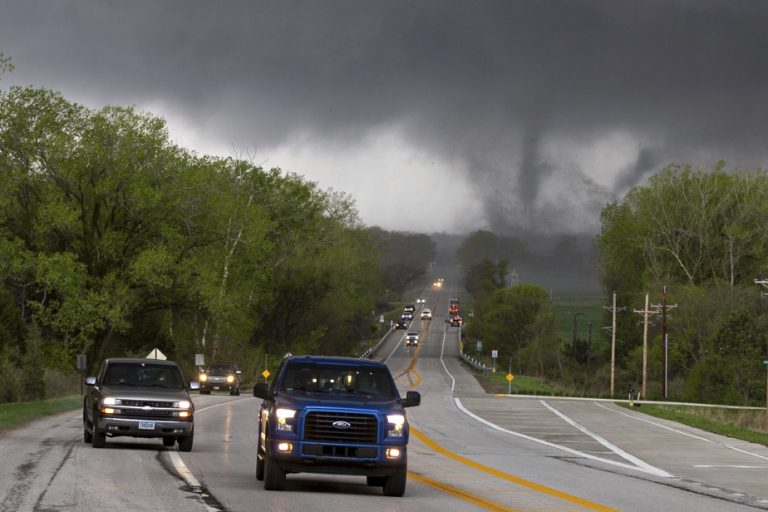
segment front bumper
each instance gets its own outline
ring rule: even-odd
[[[200,385],[200,391],[232,391],[237,389],[237,384],[218,384],[206,383]]]
[[[194,426],[193,421],[185,420],[153,420],[150,418],[143,419],[110,417],[99,417],[96,423],[96,427],[99,432],[114,436],[151,437],[174,437],[178,436],[183,437],[191,434]],[[140,428],[140,426],[147,425],[147,421],[154,424],[152,429]]]
[[[407,462],[407,447],[403,445],[363,445],[359,446],[339,445],[334,445],[275,439],[270,442],[270,456],[285,472],[298,473],[304,472],[315,473],[372,476],[390,476],[397,470],[405,466]],[[277,451],[276,445],[282,442],[290,442],[293,450],[289,453]],[[401,455],[396,459],[388,459],[385,451],[390,448],[398,448]],[[334,456],[340,453],[354,456]]]

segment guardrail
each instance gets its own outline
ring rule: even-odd
[[[463,351],[460,351],[460,356],[464,361],[466,363],[475,368],[476,370],[481,371],[485,374],[489,374],[492,373],[492,369],[488,367],[482,362],[477,360],[472,356],[465,353]],[[463,328],[459,327],[459,347],[463,347],[462,340],[462,329]]]
[[[391,334],[392,330],[393,329],[389,328],[382,338],[372,347],[371,347],[361,354],[360,359],[367,359],[377,350],[387,337]]]

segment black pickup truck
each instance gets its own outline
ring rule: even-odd
[[[406,489],[408,426],[404,408],[420,405],[419,392],[408,391],[405,400],[401,398],[387,366],[379,362],[356,358],[295,356],[285,360],[269,386],[263,383],[254,385],[254,396],[263,399],[260,414],[256,470],[257,480],[263,480],[266,490],[283,490],[287,474],[302,472],[367,476],[367,485],[382,487],[386,496],[402,496]]]
[[[171,447],[177,442],[180,451],[191,451],[193,445],[194,425],[194,407],[178,365],[170,361],[143,359],[112,358],[104,360],[96,377],[88,377],[83,409],[84,441],[96,448],[104,448],[107,437],[127,436],[147,438],[162,438],[164,446]],[[199,383],[191,382],[188,389],[199,389]]]

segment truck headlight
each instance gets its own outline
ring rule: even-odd
[[[116,398],[110,397],[104,397],[102,400],[102,405],[107,406],[120,405],[122,404],[122,400]]]
[[[387,437],[402,437],[404,428],[405,420],[405,416],[400,414],[395,414],[391,415],[387,415],[388,428],[387,429]]]
[[[174,406],[180,409],[190,409],[191,407],[191,402],[187,400],[181,400],[183,401],[175,402]]]
[[[287,420],[292,420],[295,416],[296,410],[284,408],[277,408],[275,413],[277,420],[277,430],[287,432],[293,432],[293,424]]]

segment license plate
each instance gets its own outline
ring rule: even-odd
[[[141,421],[139,422],[139,426],[138,428],[142,430],[154,430],[155,428],[155,422],[153,421]]]
[[[214,386],[213,388],[214,390],[218,390],[221,388],[218,386]]]

